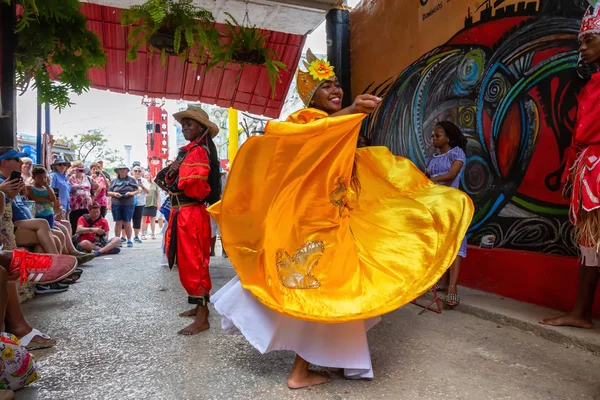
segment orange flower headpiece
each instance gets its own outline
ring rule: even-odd
[[[297,78],[297,88],[299,95],[305,106],[309,105],[315,93],[321,84],[327,81],[329,81],[337,79],[333,70],[335,68],[327,61],[318,59],[309,48],[307,51],[307,60],[304,62],[307,72],[298,69]]]

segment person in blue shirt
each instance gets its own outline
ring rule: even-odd
[[[70,211],[70,200],[71,186],[66,175],[67,170],[71,164],[60,157],[57,157],[51,166],[50,183],[50,187],[54,189],[58,189],[59,193],[58,197],[65,214],[62,218],[67,219]]]
[[[39,244],[45,253],[56,254],[60,254],[55,242],[53,234],[47,221],[43,219],[34,219],[31,208],[25,203],[24,198],[20,193],[25,185],[20,177],[14,180],[19,181],[19,192],[11,200],[13,222],[16,229],[15,233],[17,244],[26,242]],[[21,157],[25,157],[26,153],[20,153],[12,149],[5,152],[0,155],[0,183],[8,180],[13,171],[21,172]],[[28,236],[30,230],[33,237]]]

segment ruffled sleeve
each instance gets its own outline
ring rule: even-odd
[[[455,161],[461,161],[464,165],[466,161],[466,155],[463,150],[459,147],[454,147],[449,153],[448,158],[449,156],[450,160],[451,165]]]

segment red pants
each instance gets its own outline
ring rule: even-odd
[[[165,238],[166,248],[166,255],[170,254],[171,247],[176,246],[176,258],[181,282],[187,293],[189,304],[202,304],[203,294],[208,298],[212,286],[209,273],[211,230],[209,216],[204,205],[196,204],[172,209],[168,227]],[[176,232],[172,231],[176,223]]]

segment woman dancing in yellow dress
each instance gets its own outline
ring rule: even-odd
[[[221,315],[223,328],[228,331],[240,331],[252,345],[262,353],[277,350],[293,350],[297,356],[288,379],[289,388],[299,388],[327,382],[329,377],[309,370],[309,364],[344,369],[345,377],[353,379],[372,379],[373,375],[366,331],[380,320],[379,316],[405,305],[434,285],[455,258],[473,214],[472,201],[459,190],[433,184],[409,160],[392,155],[386,147],[356,148],[361,121],[382,100],[372,95],[359,95],[350,108],[340,109],[343,93],[329,64],[309,54],[308,72],[298,71],[298,92],[308,108],[294,114],[285,122],[269,122],[264,136],[250,138],[240,150],[234,162],[222,201],[208,210],[219,223],[225,248],[238,275],[212,297],[215,307]]]

